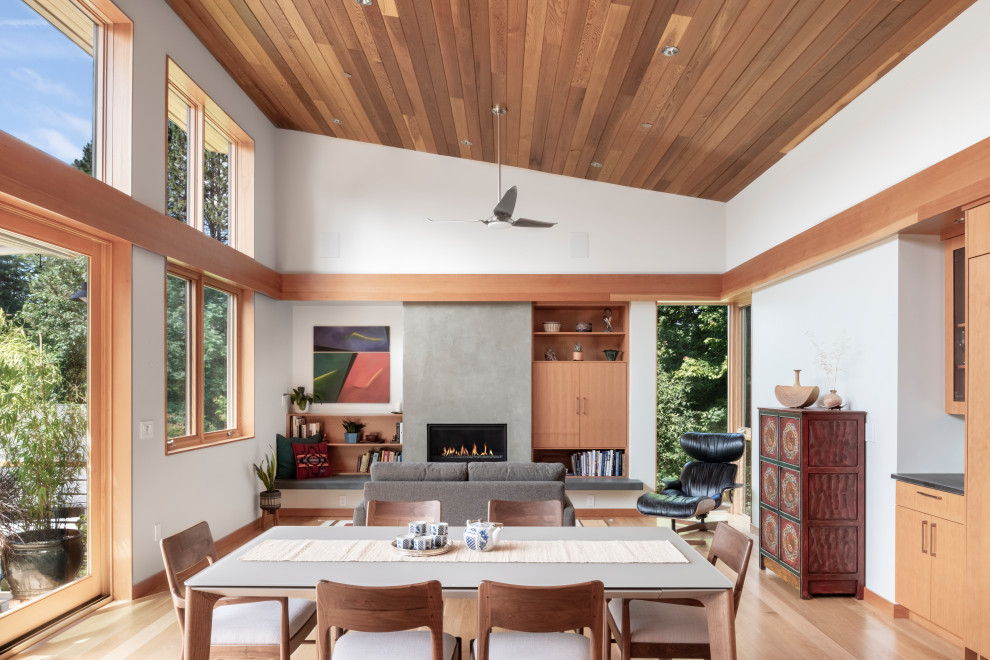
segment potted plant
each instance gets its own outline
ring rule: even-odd
[[[583,361],[583,348],[581,343],[575,343],[573,349],[573,361]]]
[[[305,391],[305,386],[299,386],[292,389],[289,394],[291,402],[296,405],[300,412],[304,412],[309,405],[314,402],[322,402],[321,398],[315,394],[307,394]]]
[[[86,481],[88,450],[88,426],[86,404],[60,402],[65,385],[54,357],[27,338],[23,329],[5,320],[0,313],[0,462],[6,463],[4,511],[0,518],[0,554],[4,574],[14,598],[24,599],[42,595],[76,578],[84,559],[83,533],[69,520],[85,512],[85,499],[80,485]]]
[[[264,511],[274,511],[279,509],[281,505],[281,492],[275,488],[276,471],[277,461],[273,450],[271,454],[265,455],[264,460],[260,464],[252,464],[257,476],[264,486],[264,490],[259,495],[259,500],[260,508]]]
[[[342,421],[342,425],[345,431],[345,443],[355,443],[359,442],[359,436],[361,431],[367,425],[357,420],[346,418]]]

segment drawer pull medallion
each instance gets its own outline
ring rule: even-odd
[[[917,491],[916,490],[917,494],[934,499],[938,500],[942,500],[941,496],[934,495],[920,491]]]

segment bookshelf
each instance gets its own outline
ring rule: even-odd
[[[369,452],[385,452],[379,460],[401,459],[402,443],[390,442],[397,431],[397,424],[402,422],[402,414],[351,414],[339,415],[308,412],[300,413],[296,412],[286,415],[286,437],[295,437],[313,435],[307,431],[293,433],[294,427],[294,419],[301,419],[306,425],[319,423],[323,441],[327,443],[330,466],[332,476],[354,476],[367,474],[368,470],[359,471],[359,460]],[[384,442],[369,442],[345,443],[342,423],[345,418],[358,420],[366,424],[361,437],[367,437],[373,433],[379,433]]]

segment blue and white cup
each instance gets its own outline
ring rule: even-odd
[[[426,521],[413,521],[408,523],[408,533],[417,536],[422,536],[428,533],[428,526]]]
[[[448,544],[448,534],[432,534],[433,548],[445,548]]]
[[[418,536],[413,539],[414,545],[414,550],[429,550],[433,548],[433,538],[429,536]]]
[[[403,549],[410,550],[414,548],[414,540],[415,536],[411,534],[406,534],[404,535],[400,535],[396,537],[395,541],[397,549]]]
[[[448,523],[444,522],[439,522],[437,523],[430,523],[429,528],[429,533],[434,536],[438,535],[442,535],[446,536],[448,533]]]

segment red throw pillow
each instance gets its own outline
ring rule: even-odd
[[[328,454],[328,447],[326,443],[319,443],[305,444],[293,443],[292,448],[294,456],[296,479],[318,478],[331,476]]]

